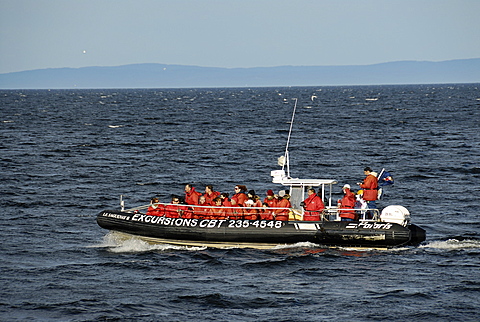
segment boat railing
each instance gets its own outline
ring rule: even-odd
[[[341,219],[340,215],[343,213],[353,213],[358,221],[379,221],[380,217],[380,211],[377,209],[364,209],[346,208],[330,207],[332,208],[327,208],[322,211],[321,216],[321,221],[340,221]]]
[[[177,210],[181,216],[185,214],[193,214],[201,217],[210,216],[217,216],[229,218],[242,219],[251,215],[258,215],[259,219],[266,218],[275,218],[282,215],[282,220],[297,221],[303,221],[305,210],[301,209],[276,207],[230,206],[191,205],[185,204],[158,203],[139,206],[124,210],[125,212],[136,213],[144,211],[148,214],[159,216],[165,216],[167,211]],[[347,208],[330,207],[318,212],[321,221],[341,221],[340,213],[345,212],[354,212],[358,221],[379,221],[380,213],[378,209],[355,209]]]

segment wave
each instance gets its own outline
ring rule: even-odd
[[[428,243],[424,245],[419,246],[419,248],[427,249],[448,250],[473,250],[480,249],[480,240],[470,239],[462,239],[464,240],[456,239],[449,239],[444,241],[433,241]]]
[[[173,245],[167,244],[151,244],[139,238],[134,236],[130,237],[126,237],[125,235],[114,232],[108,232],[103,238],[102,243],[96,245],[92,245],[88,247],[101,248],[105,248],[109,251],[113,253],[142,253],[154,251],[168,251],[172,250],[191,251],[197,251],[204,250],[208,247],[180,246]]]

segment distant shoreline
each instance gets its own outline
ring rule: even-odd
[[[108,67],[51,68],[0,74],[0,89],[68,89],[79,88],[83,89],[118,88],[174,88],[261,87],[306,86],[371,85],[384,85],[480,83],[480,58],[436,62],[420,61],[403,61],[366,65],[336,66],[288,66],[245,68],[224,68],[158,64],[137,64]]]

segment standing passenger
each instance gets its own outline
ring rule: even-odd
[[[215,205],[214,204],[213,200],[219,196],[220,196],[220,193],[216,191],[213,190],[213,186],[211,185],[207,185],[205,188],[205,192],[204,196],[206,200],[206,204],[211,206]]]
[[[369,209],[376,209],[376,202],[378,195],[378,184],[376,176],[373,174],[375,174],[370,167],[366,167],[364,170],[364,175],[365,173],[366,177],[363,182],[364,183],[358,183],[358,184],[363,190],[363,198],[367,203]]]
[[[201,193],[196,191],[192,184],[187,184],[185,187],[185,203],[189,205],[197,205],[198,203],[199,195],[200,197]]]
[[[354,194],[350,191],[350,185],[346,184],[345,184],[342,189],[344,194],[344,196],[340,201],[339,199],[340,215],[342,221],[353,221],[356,219],[356,215],[354,210],[353,209],[355,205],[355,198]],[[353,210],[348,210],[351,209]]]
[[[325,208],[324,204],[322,200],[316,193],[315,189],[311,188],[307,190],[308,197],[303,202],[305,211],[304,212],[304,221],[320,221],[320,217],[321,211]]]

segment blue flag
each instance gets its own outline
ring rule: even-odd
[[[386,171],[385,170],[383,168],[378,179],[378,186],[380,187],[394,184],[394,180],[390,173]]]

